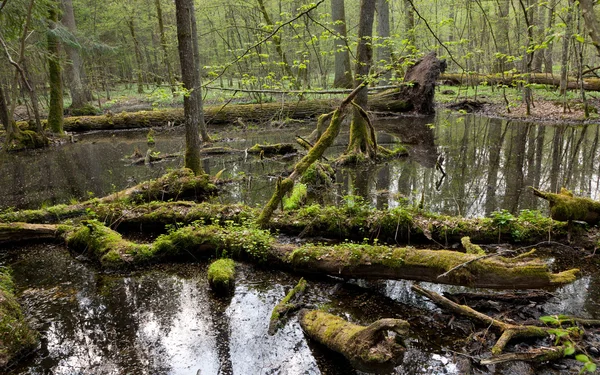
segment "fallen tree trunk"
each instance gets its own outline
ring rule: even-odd
[[[288,319],[290,314],[302,307],[300,301],[305,291],[307,284],[306,279],[301,278],[297,285],[289,291],[283,299],[274,307],[270,318],[270,322],[268,330],[268,334],[272,336],[282,327],[283,327]]]
[[[299,321],[305,333],[312,339],[345,356],[356,369],[368,372],[384,372],[389,371],[402,362],[406,348],[402,338],[408,334],[409,323],[399,319],[384,319],[378,320],[368,326],[360,326],[349,322],[340,317],[318,310],[301,310]],[[388,332],[395,332],[396,336],[388,336]]]
[[[347,239],[361,241],[365,238],[376,239],[381,243],[396,244],[434,243],[448,247],[460,243],[463,237],[470,237],[475,244],[495,243],[499,241],[522,244],[536,244],[551,239],[555,241],[567,240],[567,223],[557,222],[549,218],[537,217],[533,222],[529,216],[517,217],[502,225],[489,218],[473,218],[453,217],[426,212],[412,207],[402,207],[386,210],[375,210],[365,207],[325,206],[314,206],[275,213],[267,228],[286,234],[326,238],[343,241]],[[95,217],[108,224],[118,226],[120,231],[164,231],[165,226],[177,223],[184,225],[199,221],[224,224],[229,221],[237,223],[255,220],[260,213],[259,209],[239,204],[224,205],[205,202],[199,203],[181,201],[175,202],[152,202],[140,205],[124,205],[118,202],[113,204],[91,201],[71,206],[59,205],[43,209],[8,212],[0,214],[0,222],[56,223],[66,219]],[[577,235],[578,246],[589,248],[596,246],[593,239],[583,235]],[[574,231],[585,232],[585,228],[575,227]]]
[[[454,251],[440,250],[420,250],[413,248],[348,244],[330,246],[278,244],[268,231],[243,226],[191,225],[165,235],[159,236],[153,244],[139,244],[123,239],[120,234],[106,227],[96,220],[89,220],[76,227],[55,226],[55,237],[64,239],[71,250],[84,254],[104,267],[115,269],[137,267],[167,261],[191,258],[217,256],[225,250],[233,258],[308,273],[322,274],[347,278],[384,279],[404,279],[466,286],[505,289],[529,289],[558,286],[572,282],[576,279],[577,268],[553,274],[544,262],[536,259],[527,260],[499,257],[476,260],[477,256]],[[20,241],[29,236],[37,240],[33,224],[21,231]],[[40,230],[46,233],[53,225],[41,225]],[[14,233],[18,225],[7,229]]]
[[[501,85],[515,86],[519,83],[524,83],[526,79],[524,74],[493,74],[472,74],[446,73],[440,75],[439,80],[446,84],[457,85],[478,85],[485,83],[492,85]],[[550,74],[542,73],[530,73],[528,82],[532,84],[539,84],[556,86],[560,86],[560,76],[554,76]],[[584,89],[590,91],[600,91],[600,78],[584,78]],[[575,77],[569,77],[567,88],[574,90],[580,89],[579,80]]]
[[[534,195],[549,201],[551,217],[555,220],[564,221],[583,221],[591,225],[597,225],[600,221],[600,203],[588,198],[578,197],[574,197],[571,192],[563,188],[559,194],[541,191],[532,187]]]

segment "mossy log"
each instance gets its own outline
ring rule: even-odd
[[[211,288],[214,292],[220,295],[229,295],[234,288],[235,278],[235,262],[231,259],[222,258],[224,259],[219,259],[211,263],[208,269],[207,274],[208,281]]]
[[[523,74],[476,74],[445,73],[440,75],[439,80],[447,84],[458,85],[476,85],[484,83],[495,85],[501,84],[511,86],[516,86],[518,82],[523,82],[528,78]],[[556,86],[560,86],[560,76],[543,73],[530,73],[528,79],[529,83]],[[584,89],[590,91],[600,91],[600,79],[596,78],[584,78]],[[568,77],[567,89],[580,89],[579,80],[575,77]]]
[[[99,199],[100,203],[124,202],[133,203],[140,203],[154,201],[160,201],[192,199],[198,201],[203,201],[208,197],[216,193],[217,189],[214,185],[209,182],[209,176],[205,174],[197,176],[189,168],[182,168],[170,172],[155,180],[147,181],[127,189]]]
[[[503,242],[522,244],[534,244],[545,241],[550,237],[554,241],[566,240],[568,232],[567,224],[547,217],[526,215],[515,217],[506,224],[501,225],[491,218],[462,218],[431,213],[412,207],[401,207],[385,210],[377,210],[364,206],[324,206],[313,205],[296,210],[276,212],[267,227],[285,234],[334,239],[361,241],[366,238],[389,244],[431,244],[436,242],[448,247],[459,243],[463,237],[470,237],[471,241],[481,244]],[[174,223],[189,224],[195,221],[213,222],[224,224],[228,221],[239,223],[256,220],[260,213],[259,209],[240,204],[221,205],[206,202],[198,203],[181,201],[173,202],[152,202],[138,206],[115,203],[103,203],[100,198],[80,204],[74,205],[59,205],[37,210],[25,210],[0,213],[0,222],[54,223],[73,218],[97,218],[107,223],[119,222],[119,230],[164,231],[165,225]],[[575,237],[578,246],[592,249],[595,244],[590,236],[579,235]],[[578,226],[572,229],[584,234],[586,229]]]
[[[278,144],[272,144],[266,145],[256,144],[248,149],[247,152],[250,154],[258,154],[266,156],[279,155],[284,155],[294,153],[298,152],[297,151],[293,144],[287,143],[282,143]]]
[[[301,308],[302,306],[299,302],[306,288],[307,284],[306,279],[301,278],[297,285],[289,291],[283,299],[274,307],[270,318],[270,322],[268,330],[268,334],[272,336],[277,332],[277,330],[284,326],[291,313]]]
[[[6,224],[0,223],[0,244],[7,243],[15,243],[23,241],[32,241],[53,240],[60,236],[60,228],[55,225],[20,223],[8,223]]]
[[[117,233],[96,220],[87,220],[75,227],[55,226],[55,235],[64,238],[71,250],[83,254],[100,263],[103,267],[117,269],[142,266],[171,260],[190,259],[218,255],[224,251],[234,259],[244,260],[309,274],[318,274],[349,278],[382,279],[404,279],[458,285],[503,289],[529,289],[560,286],[575,281],[578,270],[573,269],[553,274],[544,262],[537,259],[526,260],[500,257],[476,259],[476,255],[453,251],[353,244],[349,243],[333,246],[278,244],[268,231],[245,226],[191,225],[158,237],[153,244],[138,244],[124,239]],[[22,240],[27,235],[37,238],[31,229],[23,229]],[[43,225],[42,229],[45,233],[53,225]]]
[[[402,362],[406,348],[403,341],[409,330],[409,323],[399,319],[384,319],[378,320],[366,327],[351,323],[340,317],[318,310],[300,310],[300,323],[307,336],[332,350],[341,354],[348,359],[353,366],[359,370],[369,372],[387,372],[391,370]],[[389,332],[395,332],[391,336]]]
[[[504,322],[490,317],[475,310],[468,306],[458,304],[432,291],[427,290],[416,285],[412,285],[412,290],[417,293],[428,298],[437,305],[452,312],[466,317],[488,327],[492,327],[502,333],[498,340],[491,350],[493,355],[500,355],[510,340],[517,338],[546,337],[553,334],[554,329],[546,327],[541,327],[530,325],[521,325]]]
[[[209,125],[224,125],[235,124],[240,119],[245,123],[266,123],[278,118],[301,119],[312,119],[323,113],[329,112],[335,108],[339,101],[334,99],[325,99],[323,100],[306,100],[285,102],[283,106],[281,102],[277,102],[257,104],[244,104],[221,106],[205,106],[205,116]],[[96,116],[64,117],[64,131],[77,132],[97,130],[113,130],[147,128],[182,125],[184,120],[183,109],[165,109],[153,111],[126,112]],[[386,92],[373,95],[369,98],[369,109],[378,112],[399,113],[413,111],[414,105],[403,98],[398,88]],[[18,122],[19,127],[27,128],[28,124],[24,122]]]
[[[600,203],[589,198],[575,197],[569,190],[562,188],[560,194],[545,192],[532,188],[535,195],[548,201],[549,203],[551,216],[554,220],[565,221],[583,221],[591,225],[597,225],[600,221]]]
[[[0,370],[5,368],[21,354],[28,350],[32,350],[37,345],[38,339],[37,333],[30,328],[23,315],[21,308],[16,299],[14,293],[14,286],[12,278],[8,269],[0,266]]]

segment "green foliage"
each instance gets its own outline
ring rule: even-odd
[[[297,209],[302,206],[306,199],[307,195],[307,185],[300,183],[296,183],[289,197],[284,197],[283,202],[284,210],[293,210]]]
[[[590,359],[587,355],[582,353],[576,354],[581,348],[577,343],[581,337],[585,334],[584,330],[576,326],[573,318],[565,315],[556,315],[552,316],[543,316],[539,318],[545,324],[557,327],[548,331],[555,336],[554,346],[561,344],[564,348],[564,355],[567,356],[575,355],[575,359],[583,364],[583,365],[579,372],[581,374],[585,372],[594,373],[597,367],[596,363]],[[571,325],[567,327],[562,326],[567,324]]]

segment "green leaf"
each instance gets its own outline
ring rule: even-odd
[[[585,363],[586,363],[590,362],[589,358],[585,355],[583,354],[579,354],[575,356],[575,359],[580,362]]]
[[[566,347],[564,350],[564,355],[567,356],[571,355],[575,353],[575,348],[571,346],[570,347]]]
[[[593,373],[596,371],[597,367],[597,365],[596,364],[592,362],[589,362],[585,364],[584,367],[588,372]]]
[[[559,321],[556,317],[552,316],[543,316],[538,319],[544,323],[549,324],[558,324],[559,322]]]

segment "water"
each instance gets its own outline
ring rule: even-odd
[[[434,118],[403,118],[376,122],[379,143],[391,147],[402,144],[409,148],[410,157],[360,168],[341,169],[337,172],[335,189],[323,198],[328,202],[335,202],[350,194],[360,195],[377,208],[394,207],[399,201],[422,202],[432,211],[470,217],[488,215],[495,210],[504,209],[516,214],[520,209],[543,209],[547,204],[532,195],[528,185],[555,191],[564,186],[579,195],[600,198],[600,174],[596,166],[600,151],[597,142],[599,129],[597,125],[574,127],[559,127],[493,119],[471,115],[460,116],[442,112]],[[158,177],[168,169],[182,166],[182,158],[156,163],[150,166],[132,164],[125,158],[137,149],[146,154],[146,131],[129,131],[109,134],[98,133],[77,136],[78,142],[59,147],[16,154],[0,154],[0,183],[5,191],[0,197],[0,207],[37,208],[41,206],[106,195],[145,180]],[[236,182],[229,184],[218,199],[223,202],[241,202],[251,205],[263,205],[271,195],[275,180],[282,171],[291,171],[297,158],[261,159],[241,152],[228,155],[220,155],[204,158],[204,169],[212,175],[224,169],[223,178],[234,178]],[[313,130],[311,125],[300,127],[262,130],[258,129],[244,130],[229,128],[213,129],[212,133],[220,140],[216,145],[244,150],[256,143],[294,142],[294,134],[307,135]],[[152,150],[165,154],[180,152],[184,143],[182,129],[162,129],[155,134],[156,145]],[[327,154],[331,160],[343,152],[348,134],[343,132]],[[436,162],[442,165],[446,176],[436,167]]]
[[[0,260],[12,266],[25,311],[43,335],[41,349],[9,374],[333,374],[357,374],[342,357],[306,340],[296,320],[292,320],[273,337],[266,335],[271,309],[297,281],[298,276],[240,265],[234,296],[228,300],[217,299],[208,290],[205,264],[165,265],[149,271],[127,275],[105,274],[75,260],[59,245],[30,245]],[[544,207],[545,203],[535,200],[526,187],[532,185],[553,191],[563,185],[578,194],[598,199],[600,174],[596,166],[598,126],[563,128],[441,113],[435,118],[406,118],[377,122],[379,143],[390,147],[401,143],[409,147],[410,157],[360,169],[338,170],[334,190],[325,199],[336,202],[349,194],[358,194],[378,208],[392,207],[402,200],[417,202],[422,199],[428,208],[441,213],[481,216],[498,209],[517,210]],[[180,167],[181,158],[146,166],[130,164],[125,158],[137,148],[144,154],[147,148],[145,130],[108,134],[97,133],[77,136],[79,142],[45,150],[0,156],[0,183],[3,187],[0,207],[31,208],[109,194],[144,180],[160,176],[169,168]],[[337,287],[334,280],[310,280],[309,303],[327,305],[334,313],[364,325],[385,316],[406,319],[412,324],[405,361],[394,374],[461,374],[460,344],[465,332],[450,328],[433,319],[442,311],[410,291],[410,282],[400,281],[370,282],[358,281]],[[292,170],[295,159],[261,159],[241,153],[205,158],[203,167],[212,175],[225,168],[223,178],[235,178],[216,199],[223,202],[241,202],[260,206],[271,196],[274,179],[284,170]],[[539,308],[543,314],[565,313],[600,319],[600,278],[592,263],[576,255],[562,260],[561,268],[585,267],[584,275],[577,282],[554,291],[557,296]],[[257,143],[293,142],[294,134],[310,134],[311,126],[301,128],[245,131],[226,127],[213,131],[220,140],[217,145],[243,150]],[[158,130],[154,150],[163,153],[180,152],[184,141],[181,129]],[[327,155],[332,159],[344,150],[345,132]],[[461,288],[427,284],[437,292],[465,290]],[[435,165],[442,163],[446,177]]]

